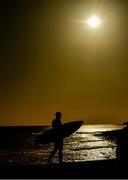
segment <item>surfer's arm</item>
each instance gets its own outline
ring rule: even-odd
[[[55,123],[53,119],[52,124],[53,129],[55,127]]]

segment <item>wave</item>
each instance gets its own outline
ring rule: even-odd
[[[112,145],[114,146],[108,146],[110,147],[106,146],[102,146],[88,147],[81,147],[73,149],[74,148],[67,148],[74,151],[90,150],[99,149],[107,148],[105,149],[112,148],[116,148],[116,146]]]

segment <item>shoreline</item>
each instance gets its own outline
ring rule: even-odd
[[[94,161],[78,162],[64,163],[60,164],[40,165],[22,165],[4,166],[0,166],[0,178],[6,178],[4,179],[15,178],[21,179],[28,178],[45,178],[52,179],[57,178],[55,179],[61,178],[59,179],[68,178],[89,178],[93,179],[98,178],[104,178],[102,179],[109,178],[128,178],[128,173],[124,171],[124,167],[123,167],[117,163],[118,162],[114,159],[115,160],[106,160]]]

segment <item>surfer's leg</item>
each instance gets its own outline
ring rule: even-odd
[[[62,153],[63,149],[63,141],[64,140],[60,141],[59,146],[59,162],[62,163],[63,161],[63,151]]]
[[[52,151],[50,156],[48,160],[51,164],[51,160],[52,158],[55,154],[58,149],[58,144],[56,143],[54,143],[54,147],[53,151]]]

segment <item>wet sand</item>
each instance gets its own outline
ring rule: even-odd
[[[128,178],[128,172],[123,170],[125,169],[120,165],[118,164],[116,160],[102,160],[100,161],[90,161],[82,162],[64,163],[60,164],[44,165],[36,165],[32,166],[22,165],[16,165],[9,167],[5,166],[7,167],[1,166],[0,169],[0,178],[4,178],[8,179],[13,178],[13,179],[18,178],[30,178],[41,179],[45,178],[48,179],[52,178],[51,179],[57,178],[55,179],[74,178],[72,179],[81,178],[87,178],[91,179],[104,178],[102,179],[109,178]]]

